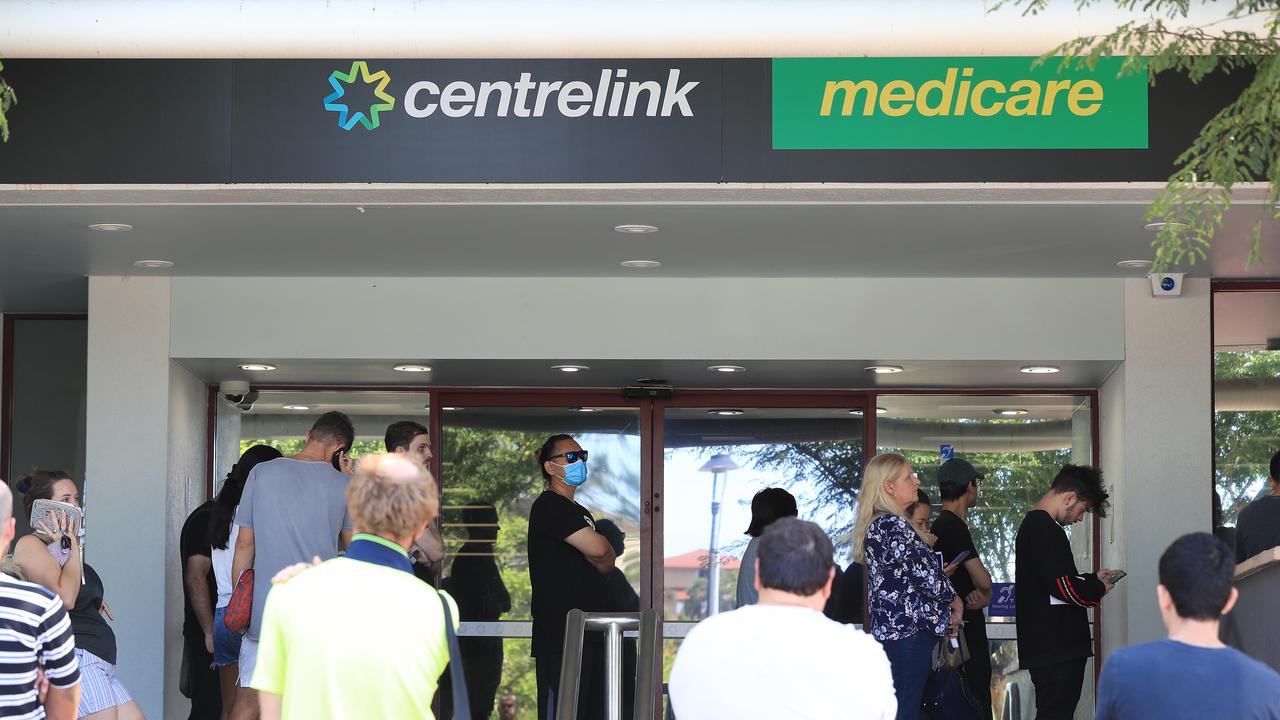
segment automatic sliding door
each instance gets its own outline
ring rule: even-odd
[[[442,515],[447,555],[442,584],[459,602],[462,619],[463,652],[479,659],[467,665],[468,682],[486,701],[506,691],[514,694],[522,717],[536,713],[536,676],[530,652],[531,616],[527,550],[528,516],[531,505],[545,487],[535,455],[546,437],[560,433],[572,434],[590,454],[588,478],[575,497],[597,520],[610,519],[626,533],[625,550],[617,562],[639,593],[641,569],[640,529],[641,451],[639,410],[635,407],[506,406],[502,407],[463,405],[465,395],[442,399],[441,474],[444,501]]]

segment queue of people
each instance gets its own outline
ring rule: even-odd
[[[496,621],[512,604],[492,552],[498,531],[497,508],[481,502],[463,509],[468,538],[443,583],[439,491],[429,469],[430,441],[425,427],[409,420],[387,427],[384,453],[351,460],[355,429],[345,415],[331,411],[315,421],[300,452],[288,458],[266,445],[246,450],[213,500],[194,511],[181,530],[181,558],[186,600],[183,634],[193,718],[430,718],[438,688],[447,716],[489,717],[514,718],[519,700],[499,690],[503,660],[501,641],[455,637],[460,621]],[[973,717],[991,717],[991,660],[983,610],[992,598],[992,578],[968,526],[985,476],[963,459],[950,459],[938,471],[942,511],[928,524],[930,502],[905,456],[883,452],[865,466],[851,540],[854,564],[841,572],[830,539],[818,525],[798,519],[795,497],[777,487],[755,496],[736,609],[704,619],[684,639],[671,672],[670,695],[676,718],[918,718],[943,647],[967,647],[968,658],[958,670]],[[51,513],[16,543],[9,575],[0,575],[0,616],[10,641],[0,675],[0,717],[123,719],[144,717],[115,673],[116,647],[103,581],[83,559],[78,515]],[[1175,540],[1160,561],[1157,599],[1169,639],[1116,652],[1101,669],[1098,718],[1280,717],[1280,674],[1219,642],[1218,621],[1235,603],[1233,550],[1211,534],[1194,533]],[[1118,570],[1079,573],[1065,529],[1091,513],[1105,517],[1109,499],[1098,469],[1067,464],[1022,522],[1016,537],[1017,625],[1021,666],[1030,672],[1038,718],[1074,718],[1092,645],[1087,610],[1100,604],[1125,574]],[[571,435],[552,435],[534,457],[545,488],[529,508],[528,549],[538,720],[555,718],[568,611],[636,611],[642,603],[616,562],[624,550],[622,530],[576,501],[589,476],[589,453]],[[16,483],[28,515],[42,499],[78,508],[78,488],[66,472],[38,471]],[[605,716],[602,644],[586,642],[577,717]],[[0,543],[7,549],[15,534],[8,487],[0,483]],[[626,694],[623,717],[630,718],[634,696]],[[623,682],[634,686],[634,656]]]

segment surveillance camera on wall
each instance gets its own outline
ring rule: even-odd
[[[219,394],[226,403],[241,412],[248,412],[252,410],[253,406],[259,395],[256,391],[251,391],[249,382],[241,380],[224,380],[219,383]]]
[[[1148,275],[1151,284],[1151,288],[1153,297],[1174,297],[1182,295],[1183,281],[1185,273],[1152,273]]]

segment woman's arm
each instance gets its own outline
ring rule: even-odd
[[[69,557],[64,565],[59,566],[56,560],[52,557],[39,537],[32,534],[19,539],[14,551],[14,561],[22,570],[30,582],[41,585],[58,594],[66,608],[71,609],[75,606],[82,583],[82,569],[78,543],[78,539],[74,534],[68,535],[71,545]]]

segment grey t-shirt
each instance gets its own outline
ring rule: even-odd
[[[279,458],[255,466],[248,477],[236,516],[236,525],[253,529],[255,549],[254,568],[255,572],[254,595],[251,622],[247,637],[258,639],[265,601],[271,586],[270,579],[280,570],[294,563],[310,561],[314,555],[326,560],[336,556],[339,550],[339,532],[352,530],[345,494],[349,478],[335,470],[329,463]]]
[[[1254,501],[1240,512],[1236,534],[1236,561],[1241,562],[1273,547],[1280,546],[1280,496],[1268,495]]]

